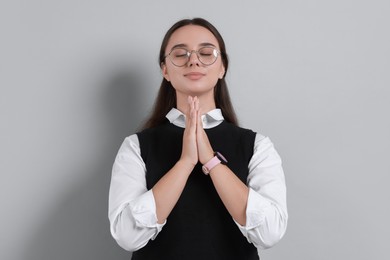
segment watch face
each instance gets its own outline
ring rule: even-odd
[[[226,164],[227,162],[226,158],[221,154],[221,153],[217,152],[215,154],[221,162],[222,164]]]

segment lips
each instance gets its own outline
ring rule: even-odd
[[[204,76],[206,75],[204,73],[196,72],[192,72],[184,74],[185,77],[192,80],[197,80],[203,77]]]

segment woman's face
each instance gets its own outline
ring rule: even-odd
[[[198,96],[209,92],[213,93],[213,89],[219,79],[223,77],[225,70],[219,53],[217,59],[212,65],[205,65],[200,62],[195,52],[193,52],[190,57],[188,63],[181,67],[176,66],[171,62],[170,57],[166,57],[165,63],[162,66],[163,75],[166,80],[170,81],[175,90],[180,93],[185,95]],[[171,35],[165,51],[165,55],[169,54],[171,50],[179,47],[186,49],[189,51],[198,51],[201,47],[208,46],[215,47],[219,52],[219,45],[217,40],[213,34],[207,29],[201,26],[193,25],[187,25],[178,29]]]

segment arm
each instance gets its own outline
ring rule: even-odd
[[[177,202],[193,169],[198,161],[196,137],[196,115],[195,100],[189,97],[188,101],[189,107],[186,116],[186,127],[183,136],[183,144],[181,157],[174,167],[159,180],[152,188],[156,203],[158,223],[163,223],[170,213]]]
[[[241,225],[245,226],[246,222],[246,209],[249,191],[249,189],[229,168],[225,165],[219,164],[211,170],[209,174],[211,178],[215,188],[218,194],[228,211],[235,221]]]
[[[285,180],[280,158],[269,138],[258,135],[256,137],[253,156],[249,164],[249,173],[246,185],[240,181],[236,175],[226,166],[221,164],[213,168],[210,172],[210,176],[217,192],[228,211],[245,237],[258,248],[265,249],[273,246],[282,238],[286,230],[288,217],[287,213]],[[203,165],[213,157],[213,150],[206,135],[201,124],[200,116],[198,115],[197,136],[199,160]]]
[[[238,225],[243,235],[247,237],[248,241],[254,244],[257,248],[264,249],[269,248],[276,244],[282,238],[286,231],[288,218],[286,198],[286,187],[284,174],[280,157],[269,138],[262,136],[258,134],[256,137],[253,156],[249,164],[249,174],[247,180],[249,191],[246,213],[247,220],[245,226]]]
[[[153,193],[155,200],[158,223],[164,223],[167,218],[178,200],[184,188],[188,178],[192,171],[194,166],[180,159],[171,170],[167,173],[157,182],[153,188]]]
[[[137,135],[133,135],[125,139],[117,154],[113,167],[109,195],[109,210],[110,230],[113,237],[122,248],[129,251],[135,251],[144,246],[150,239],[154,239],[160,231],[163,225],[157,223],[156,211],[154,198],[152,192],[147,190],[145,176],[146,168],[141,156]]]
[[[145,176],[146,168],[141,156],[138,139],[136,135],[126,138],[119,151],[114,164],[112,174],[109,198],[109,217],[111,234],[120,246],[129,251],[135,251],[145,246],[150,239],[154,239],[161,230],[167,218],[180,196],[188,178],[198,160],[196,146],[196,139],[195,135],[196,125],[196,115],[193,101],[191,101],[189,106],[186,125],[187,126],[184,132],[182,154],[180,159],[171,170],[166,173],[155,185],[149,192],[147,189]]]
[[[229,213],[233,218],[236,221],[242,225],[245,225],[246,221],[246,208],[249,190],[249,189],[232,171],[225,165],[219,164],[210,171],[209,175],[218,194]],[[200,163],[203,165],[209,161],[214,156],[214,152],[206,133],[203,128],[200,112],[198,108],[197,123],[197,129],[196,136],[197,134],[198,155]]]

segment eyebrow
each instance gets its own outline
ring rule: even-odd
[[[186,48],[189,46],[186,44],[178,44],[174,45],[171,49],[172,50],[176,48]],[[214,44],[206,42],[202,43],[199,44],[200,47],[204,47],[208,46],[217,47]]]

